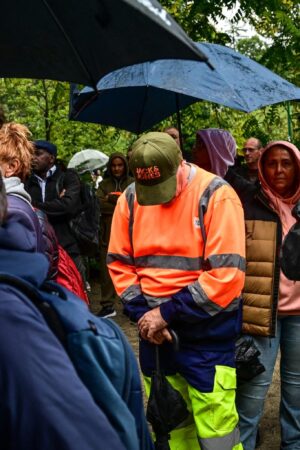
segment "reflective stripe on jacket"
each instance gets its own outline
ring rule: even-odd
[[[240,202],[234,191],[226,182],[212,174],[197,168],[193,178],[183,192],[171,202],[163,205],[143,206],[138,204],[135,195],[134,184],[130,185],[118,201],[113,220],[111,237],[108,254],[108,266],[117,292],[126,303],[142,292],[146,298],[149,306],[153,307],[170,300],[172,296],[183,288],[188,287],[196,305],[212,316],[226,308],[239,297],[244,283],[245,257],[245,238],[243,212]],[[206,235],[206,245],[200,228],[199,207],[204,210],[204,231]]]

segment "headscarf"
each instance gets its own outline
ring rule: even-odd
[[[271,205],[280,217],[283,228],[283,235],[285,235],[297,220],[292,216],[291,211],[300,198],[300,154],[298,148],[288,141],[273,141],[265,147],[260,157],[258,165],[258,171],[262,189],[270,201]],[[297,182],[297,186],[295,192],[290,197],[286,198],[282,197],[271,188],[264,177],[263,168],[263,162],[265,153],[274,146],[279,146],[289,151],[289,153],[293,155],[297,165],[297,172],[295,176]]]
[[[236,151],[236,144],[235,140],[231,134],[226,130],[214,128],[210,128],[208,129],[198,130],[197,134],[203,141],[205,145],[210,159],[211,165],[211,172],[223,178],[227,171],[229,166],[233,166],[235,161]]]

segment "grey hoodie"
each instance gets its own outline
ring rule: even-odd
[[[31,205],[31,198],[27,191],[25,190],[24,185],[21,181],[19,177],[12,177],[8,178],[3,179],[7,195],[8,194],[13,195],[19,197]]]

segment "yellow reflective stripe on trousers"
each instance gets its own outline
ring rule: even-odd
[[[195,450],[201,448],[201,450],[242,450],[242,444],[240,443],[239,432],[237,428],[238,420],[238,416],[235,405],[235,396],[236,380],[235,369],[225,366],[216,366],[214,385],[213,392],[207,393],[200,392],[188,384],[181,375],[167,376],[168,381],[181,393],[187,404],[188,410],[192,412],[194,417],[194,424],[185,426],[185,423],[170,433],[171,438],[169,442],[171,450]],[[150,385],[150,379],[145,377],[145,383],[146,393],[149,397]]]

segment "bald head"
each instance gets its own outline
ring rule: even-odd
[[[262,144],[260,140],[256,138],[252,137],[251,137],[244,143],[243,152],[245,160],[247,165],[250,170],[256,170],[258,166],[258,160],[259,160],[262,149]]]
[[[179,130],[177,128],[173,127],[167,127],[162,131],[168,134],[174,139],[176,143],[179,147],[180,149],[180,141]]]

